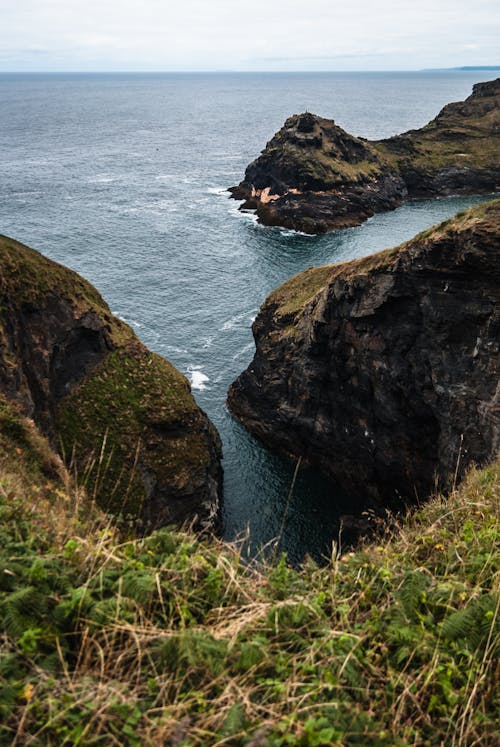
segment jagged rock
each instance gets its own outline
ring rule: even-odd
[[[269,447],[317,466],[350,493],[384,504],[400,496],[406,499],[426,496],[436,487],[449,488],[471,463],[485,463],[497,453],[499,444],[500,406],[499,361],[500,334],[500,200],[467,211],[400,246],[360,259],[328,267],[310,268],[286,282],[269,296],[252,326],[257,347],[253,362],[229,389],[228,405],[243,424]]]
[[[89,283],[72,271],[47,259],[35,251],[7,237],[0,237],[0,393],[19,406],[22,413],[32,419],[66,460],[76,465],[79,479],[104,508],[140,519],[146,528],[194,520],[200,525],[210,525],[215,518],[221,492],[220,439],[214,427],[192,397],[188,380],[166,360],[148,350],[127,325],[112,315],[100,295]]]
[[[427,126],[384,140],[370,141],[350,135],[330,120],[308,113],[290,117],[256,160],[247,167],[244,180],[230,190],[234,198],[244,200],[242,209],[255,209],[260,222],[269,225],[279,225],[311,233],[321,233],[335,228],[357,225],[376,212],[393,209],[407,198],[464,193],[481,193],[500,189],[500,78],[493,81],[476,84],[471,95],[463,102],[448,104]]]

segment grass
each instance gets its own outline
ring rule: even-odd
[[[0,408],[2,431],[0,442],[0,745],[242,745],[260,747],[339,745],[483,747],[497,745],[498,697],[495,688],[498,663],[500,461],[482,470],[476,470],[446,499],[438,496],[357,550],[343,555],[334,552],[322,568],[309,561],[300,569],[289,568],[284,557],[250,564],[237,546],[165,528],[142,540],[125,537],[81,492],[61,465],[51,465],[49,447],[11,407]]]
[[[359,278],[378,272],[391,271],[400,259],[414,255],[417,251],[423,254],[436,243],[457,234],[481,231],[485,234],[498,235],[500,228],[500,200],[492,200],[463,211],[439,224],[425,230],[412,239],[399,245],[359,258],[332,265],[309,268],[287,280],[269,295],[263,307],[272,308],[275,320],[279,318],[288,335],[292,334],[294,324],[304,310],[305,306],[337,278],[342,282],[349,281],[353,283]],[[279,326],[278,336],[283,335],[282,326]]]
[[[201,472],[208,468],[210,455],[202,428],[189,428],[201,420],[196,403],[191,394],[187,381],[168,361],[146,350],[142,345],[133,342],[126,347],[112,352],[96,367],[57,405],[56,424],[63,451],[68,457],[75,453],[88,489],[107,510],[112,510],[137,517],[141,515],[141,505],[145,498],[144,482],[141,470],[149,468],[163,485],[170,485],[173,494],[176,482],[188,481],[190,474],[197,470]]]

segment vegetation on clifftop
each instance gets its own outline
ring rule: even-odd
[[[283,557],[249,565],[235,547],[163,528],[141,541],[125,538],[89,500],[29,423],[6,400],[0,400],[0,745],[237,745],[258,746],[394,745],[495,745],[499,712],[495,682],[499,637],[498,615],[500,462],[473,473],[447,500],[437,497],[375,540],[340,558],[335,552],[323,568],[309,562],[299,571],[288,567]]]
[[[432,247],[433,242],[467,231],[482,231],[493,236],[500,236],[500,200],[495,199],[463,211],[420,233],[412,239],[397,246],[388,248],[366,256],[330,265],[309,268],[288,279],[271,293],[266,300],[265,305],[276,307],[275,314],[287,321],[292,317],[300,315],[307,303],[312,300],[326,287],[337,278],[350,281],[374,271],[383,271],[394,265],[407,254],[411,254],[416,245],[426,242],[422,250],[425,254],[425,246]]]

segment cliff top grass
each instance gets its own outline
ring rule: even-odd
[[[86,307],[101,312],[109,313],[109,307],[94,287],[75,272],[66,267],[51,260],[34,250],[11,238],[0,235],[0,289],[1,297],[15,297],[20,304],[25,303],[40,304],[49,293],[54,293],[63,298],[67,298]]]
[[[60,299],[66,299],[74,308],[78,314],[82,315],[89,311],[94,312],[104,320],[108,328],[112,340],[117,344],[121,344],[131,339],[135,339],[135,334],[129,326],[111,314],[109,307],[95,287],[74,271],[46,257],[39,252],[11,238],[0,235],[0,331],[2,326],[1,312],[5,309],[7,303],[18,306],[29,305],[33,307],[43,307],[48,297],[54,296]]]
[[[285,182],[290,181],[290,186],[302,189],[333,189],[346,183],[363,183],[370,179],[380,176],[390,163],[390,158],[380,150],[374,147],[367,141],[355,137],[336,125],[330,120],[307,113],[290,117],[282,128],[267,145],[257,162],[262,164],[269,162],[273,173],[283,171],[282,176]],[[306,117],[310,118],[311,130],[305,133],[301,132],[301,121]]]
[[[340,556],[335,550],[322,568],[309,561],[301,569],[292,569],[281,556],[250,564],[235,545],[163,529],[142,540],[128,540],[75,487],[75,479],[46,476],[48,446],[33,438],[33,426],[6,403],[0,403],[0,626],[2,631],[0,661],[0,743],[12,745],[115,745],[135,747],[160,744],[181,746],[312,747],[383,747],[496,745],[499,708],[496,674],[499,650],[500,462],[474,472],[446,499],[438,496],[356,550]]]
[[[377,151],[390,159],[397,166],[400,158],[399,151],[403,149],[402,159],[410,158],[414,167],[424,170],[431,170],[446,167],[466,168],[471,166],[477,168],[498,169],[500,165],[500,78],[474,86],[474,91],[465,101],[446,105],[436,117],[423,127],[388,139],[371,143]],[[404,154],[409,144],[412,148]]]
[[[269,295],[264,306],[273,308],[274,315],[280,317],[285,323],[289,323],[301,313],[306,305],[319,295],[326,287],[339,278],[350,282],[357,277],[386,270],[395,266],[398,261],[420,244],[423,251],[434,242],[441,240],[446,236],[454,233],[479,230],[496,236],[500,235],[500,200],[493,200],[468,209],[422,232],[412,239],[397,246],[386,249],[367,256],[332,265],[309,268],[286,281]]]

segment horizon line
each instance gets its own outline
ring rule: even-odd
[[[445,67],[419,68],[361,69],[320,69],[316,70],[298,69],[285,70],[259,69],[246,70],[236,69],[187,70],[167,69],[159,69],[143,70],[139,69],[121,70],[104,69],[92,70],[0,70],[0,75],[54,75],[61,74],[65,75],[104,74],[128,75],[135,74],[221,74],[313,74],[344,73],[417,73],[440,72],[458,72],[495,71],[500,70],[500,65],[476,65]]]

